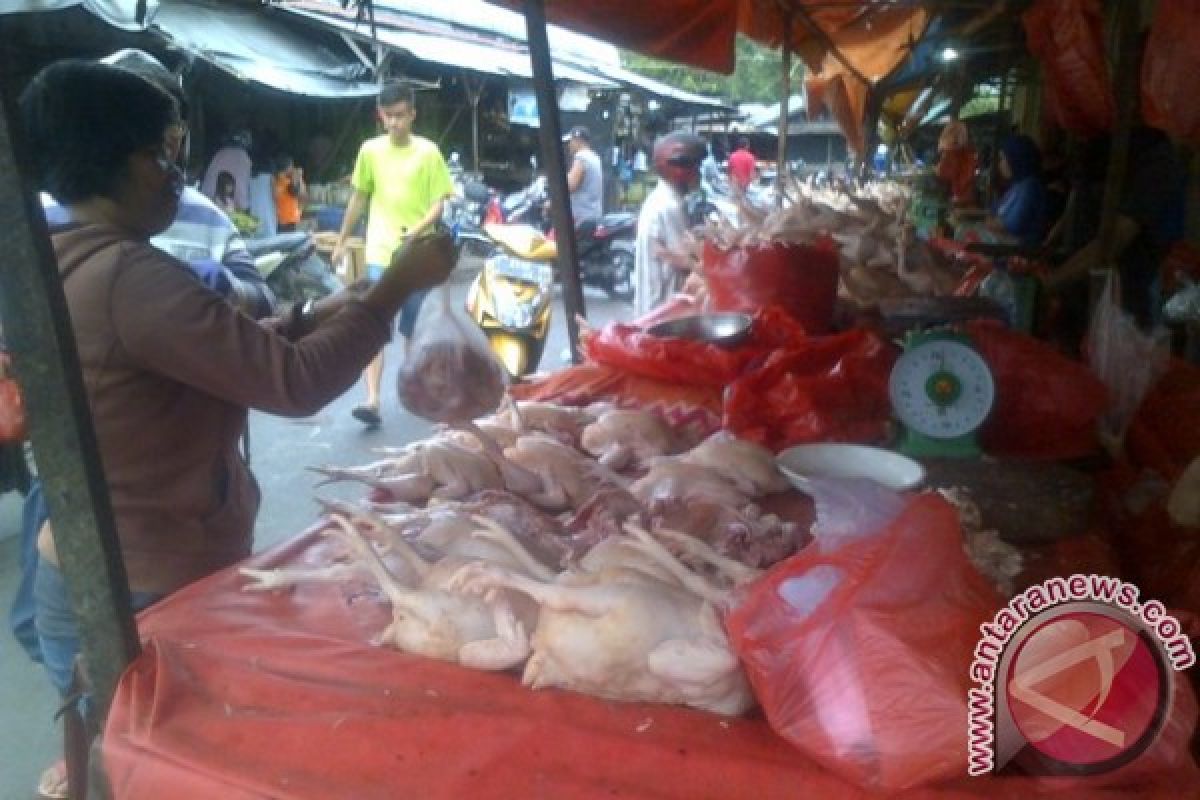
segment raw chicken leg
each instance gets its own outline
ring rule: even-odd
[[[387,568],[369,543],[345,518],[334,516],[335,533],[365,565],[386,596],[392,608],[393,621],[380,636],[380,642],[391,644],[402,651],[485,670],[502,670],[518,665],[527,657],[529,650],[527,631],[537,616],[521,617],[509,603],[506,594],[496,593],[483,598],[469,596],[446,590],[442,585],[449,567],[457,571],[463,562],[428,565],[402,541],[396,544],[415,571],[422,574],[421,588],[410,588],[401,584]]]

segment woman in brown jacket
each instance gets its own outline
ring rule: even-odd
[[[397,251],[382,279],[363,295],[340,295],[315,312],[294,308],[282,319],[255,322],[203,285],[187,267],[147,242],[173,220],[184,180],[175,162],[184,133],[174,97],[135,73],[100,64],[68,60],[40,72],[20,99],[28,139],[38,144],[33,168],[43,187],[70,211],[71,223],[51,230],[115,516],[129,583],[137,605],[143,605],[248,555],[261,494],[239,450],[250,408],[291,416],[308,416],[347,390],[389,337],[392,318],[410,294],[443,281],[455,263],[453,245],[445,235],[426,236]],[[35,582],[39,637],[55,685],[65,691],[78,641],[51,543],[46,536]]]

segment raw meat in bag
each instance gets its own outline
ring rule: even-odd
[[[430,421],[450,424],[470,421],[493,411],[499,406],[507,387],[507,373],[491,352],[486,335],[465,315],[451,308],[443,288],[438,287],[431,290],[423,302],[406,360],[398,375],[398,389],[401,404],[411,412]]]

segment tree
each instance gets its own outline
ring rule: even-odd
[[[781,77],[781,58],[778,52],[739,35],[736,42],[736,62],[734,74],[728,76],[706,70],[688,67],[648,57],[626,50],[621,50],[622,64],[629,69],[685,91],[719,97],[733,104],[752,102],[773,103],[780,101]],[[793,59],[792,84],[795,88],[804,77],[804,67],[798,59]]]

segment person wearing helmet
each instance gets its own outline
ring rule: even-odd
[[[643,316],[666,300],[681,283],[685,273],[693,265],[684,250],[687,227],[685,195],[699,184],[699,171],[706,152],[705,143],[699,136],[675,131],[662,137],[654,145],[652,165],[661,179],[645,200],[639,215],[635,248],[635,316]]]

